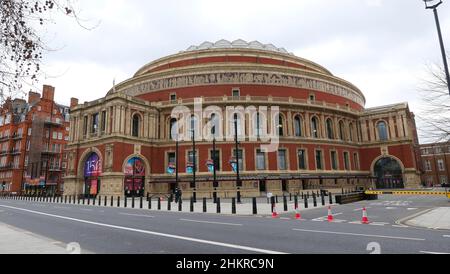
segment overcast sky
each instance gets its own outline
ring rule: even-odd
[[[278,47],[283,47],[296,55],[316,62],[327,68],[335,75],[351,82],[361,89],[367,100],[366,108],[408,101],[412,112],[420,113],[421,103],[418,92],[420,80],[426,77],[426,65],[432,63],[442,64],[434,18],[431,10],[425,10],[423,0],[279,0],[275,1],[257,0],[229,0],[225,1],[207,0],[168,0],[160,1],[138,0],[80,0],[76,2],[84,26],[98,26],[92,30],[85,30],[69,19],[55,16],[54,23],[46,26],[45,39],[54,50],[46,55],[43,68],[48,77],[42,77],[40,84],[49,84],[56,87],[56,100],[60,103],[69,105],[70,97],[77,97],[81,102],[90,101],[103,97],[112,86],[113,78],[118,83],[129,78],[142,66],[151,61],[186,49],[192,45],[198,45],[205,41],[230,40],[243,39],[247,41],[258,40],[263,43],[271,43]],[[439,10],[442,31],[447,48],[450,48],[450,1],[444,1]]]

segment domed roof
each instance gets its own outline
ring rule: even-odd
[[[294,55],[293,53],[289,53],[286,49],[277,47],[272,44],[263,44],[258,41],[246,42],[245,40],[239,39],[232,42],[227,40],[223,39],[214,43],[207,41],[197,46],[194,45],[189,47],[186,51],[187,52],[202,50],[228,48],[237,48],[252,49],[263,50],[282,53],[285,54]]]

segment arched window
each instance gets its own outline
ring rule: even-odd
[[[385,122],[382,121],[378,123],[377,126],[379,138],[380,141],[387,141],[388,139],[387,127]]]
[[[219,135],[219,129],[220,131],[219,122],[219,116],[214,113],[213,113],[210,118],[211,130],[211,136],[214,137],[218,137]]]
[[[191,139],[194,136],[198,136],[199,132],[198,125],[198,120],[196,116],[195,115],[191,115],[190,122],[190,132]]]
[[[343,121],[340,121],[339,124],[339,136],[340,140],[345,140],[345,132],[344,125]]]
[[[233,133],[233,137],[234,136],[237,134],[238,136],[242,136],[242,122],[241,118],[239,114],[235,113],[231,122],[230,120],[232,128],[231,132]],[[237,128],[237,132],[235,130],[236,126]]]
[[[263,137],[263,130],[265,129],[264,125],[264,121],[266,121],[263,114],[262,113],[258,111],[254,117],[254,131],[256,135],[257,138],[260,138],[262,135]]]
[[[171,140],[175,140],[175,136],[176,137],[178,133],[177,120],[176,118],[172,118],[170,121],[169,135],[170,139]]]
[[[139,137],[140,121],[140,116],[137,114],[136,113],[133,117],[132,122],[132,136],[135,137]]]
[[[333,128],[333,123],[331,119],[327,119],[326,123],[327,129],[327,135],[328,139],[334,139]]]
[[[353,124],[351,122],[349,125],[349,139],[352,143],[353,141],[353,132],[354,132],[353,128]]]
[[[317,117],[312,117],[311,122],[311,136],[314,138],[319,138],[319,121]]]
[[[300,116],[298,114],[294,119],[294,127],[295,135],[296,137],[300,137],[303,136],[302,131],[302,121]]]
[[[278,116],[278,128],[279,136],[284,136],[284,125],[283,127],[284,123],[283,117],[280,113]]]

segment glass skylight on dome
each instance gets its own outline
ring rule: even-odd
[[[232,42],[227,40],[223,39],[213,43],[207,41],[197,46],[194,45],[189,47],[186,51],[188,52],[200,50],[216,49],[229,48],[237,48],[252,49],[265,50],[269,51],[282,53],[287,54],[294,55],[293,53],[289,53],[285,48],[278,48],[272,44],[263,44],[258,41],[246,42],[245,40],[239,39]]]

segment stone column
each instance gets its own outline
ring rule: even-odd
[[[375,141],[377,140],[374,128],[373,121],[374,120],[368,120],[369,124],[369,129],[371,141]]]
[[[397,125],[399,136],[400,138],[404,138],[405,137],[404,135],[404,131],[402,118],[400,114],[398,115],[397,116]]]
[[[311,137],[311,125],[310,116],[308,112],[305,112],[304,118],[305,134],[306,137],[309,138]]]
[[[393,117],[392,116],[391,114],[389,117],[389,122],[388,120],[390,132],[390,139],[395,139],[397,138],[395,130],[394,121]]]

